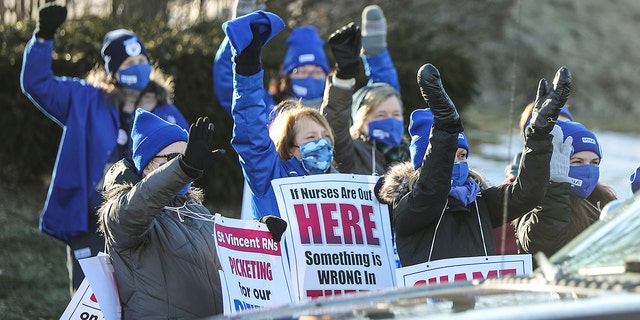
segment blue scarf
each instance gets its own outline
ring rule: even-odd
[[[461,201],[466,206],[475,201],[477,193],[481,190],[480,186],[472,179],[467,179],[462,185],[458,186],[452,186],[450,191],[449,196],[453,197]]]

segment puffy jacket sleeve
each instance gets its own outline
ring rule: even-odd
[[[97,90],[81,79],[65,77],[55,77],[51,69],[52,57],[53,40],[39,41],[35,36],[30,39],[25,48],[21,73],[20,78],[20,83],[22,91],[40,110],[62,127],[65,123],[73,105],[73,98],[77,99],[82,92],[88,90]]]
[[[515,224],[516,230],[516,238],[519,244],[519,250],[525,253],[534,254],[541,251],[548,256],[552,255],[568,242],[569,238],[569,230],[571,209],[570,206],[570,183],[549,182],[545,196],[540,205],[530,212],[518,219]]]
[[[397,71],[394,65],[388,49],[386,49],[376,55],[368,56],[362,55],[363,65],[364,63],[365,73],[369,79],[370,83],[386,83],[390,85],[400,92],[400,86]]]
[[[280,160],[274,144],[270,138],[267,123],[267,108],[263,99],[263,82],[264,70],[250,76],[244,76],[234,73],[234,98],[232,108],[232,116],[234,121],[233,134],[231,144],[238,154],[245,178],[255,196],[261,197],[269,192],[271,185],[270,181],[275,177],[280,164]]]
[[[231,47],[228,37],[225,37],[219,47],[214,59],[213,70],[213,91],[216,98],[221,107],[231,116],[231,109],[233,94],[233,67]]]
[[[353,89],[347,89],[334,86],[332,82],[332,76],[328,76],[327,82],[321,111],[331,126],[334,132],[334,140],[335,138],[334,149],[335,161],[341,172],[355,172],[356,162],[354,142],[350,134],[351,118],[351,106]]]
[[[180,168],[179,159],[175,159],[160,168],[154,171],[137,183],[128,191],[123,192],[119,197],[105,204],[106,208],[103,218],[108,240],[114,248],[121,250],[137,246],[143,241],[143,237],[151,227],[155,217],[186,184],[193,180]]]
[[[430,143],[416,184],[412,190],[399,201],[393,212],[395,223],[395,231],[399,236],[412,234],[422,230],[437,220],[445,208],[451,184],[451,178],[454,160],[458,144],[458,134],[441,131],[434,127],[430,139]]]
[[[498,226],[502,224],[503,219],[504,205],[506,200],[507,221],[511,221],[523,215],[532,210],[542,202],[548,184],[550,179],[549,166],[552,150],[551,134],[543,137],[528,133],[525,139],[524,149],[522,153],[520,170],[514,182],[484,189],[482,193],[485,198],[493,226]]]

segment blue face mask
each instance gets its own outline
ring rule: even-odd
[[[297,79],[291,79],[292,90],[295,96],[304,100],[310,100],[321,99],[323,96],[325,85],[325,79],[316,79],[312,77]]]
[[[393,118],[388,118],[386,119],[369,122],[368,126],[369,130],[369,136],[377,141],[390,146],[394,147],[400,145],[404,131],[403,121]]]
[[[451,183],[452,187],[461,186],[465,183],[468,178],[469,174],[469,170],[468,163],[466,162],[454,162],[452,177]]]
[[[574,166],[570,166],[568,175],[571,179],[571,191],[580,198],[585,199],[590,196],[597,184],[599,179],[599,167],[587,164],[587,165]]]
[[[121,70],[118,73],[118,82],[123,86],[132,89],[141,91],[146,87],[150,80],[151,66],[147,63],[140,64],[136,64]]]
[[[304,143],[299,146],[302,154],[302,159],[301,159],[303,168],[310,174],[319,174],[326,173],[329,169],[333,160],[333,151],[331,142],[325,138],[321,138],[317,140]]]

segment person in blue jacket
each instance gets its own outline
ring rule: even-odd
[[[303,105],[319,109],[325,89],[327,76],[330,72],[329,63],[323,48],[324,42],[320,37],[317,29],[310,25],[293,28],[287,41],[288,47],[283,63],[280,75],[270,81],[269,90],[263,88],[263,98],[270,112],[276,104],[286,99],[301,100]],[[363,26],[368,20],[369,33],[363,32],[363,45],[361,58],[364,64],[365,75],[369,78],[369,83],[387,83],[400,92],[400,87],[397,73],[386,44],[386,23],[381,11],[378,6],[368,6],[363,12]],[[233,90],[232,83],[233,79],[232,50],[228,37],[225,37],[216,54],[213,67],[213,89],[215,97],[222,108],[230,115],[233,96]]]
[[[324,116],[316,109],[302,106],[299,101],[285,100],[278,108],[279,112],[270,125],[267,124],[269,108],[263,100],[263,80],[264,72],[261,66],[261,47],[284,27],[284,22],[275,14],[259,11],[226,22],[222,25],[233,47],[234,72],[232,116],[235,123],[231,143],[239,156],[245,179],[250,187],[255,220],[271,216],[280,216],[271,180],[278,178],[335,172],[333,168],[333,136],[331,128]]]
[[[101,52],[105,62],[106,73],[101,77],[83,79],[55,76],[51,68],[53,41],[56,31],[66,19],[67,10],[64,6],[49,4],[40,8],[37,28],[25,48],[20,80],[22,91],[39,110],[63,128],[63,132],[45,204],[40,217],[40,231],[68,244],[68,266],[70,274],[72,292],[78,288],[84,276],[77,260],[95,255],[104,248],[104,240],[98,233],[96,211],[103,201],[100,191],[104,174],[109,167],[120,159],[130,157],[130,142],[129,135],[135,109],[143,108],[172,123],[188,129],[188,123],[181,113],[169,100],[169,90],[162,84],[150,78],[151,68],[147,51],[144,45],[133,32],[121,29],[111,31],[105,35]]]

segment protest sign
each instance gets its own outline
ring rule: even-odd
[[[95,296],[89,285],[89,283],[86,278],[82,282],[62,315],[61,314],[60,320],[74,320],[78,319],[95,320],[103,320],[104,318],[102,312]]]
[[[292,302],[290,275],[288,265],[283,257],[282,243],[274,241],[265,224],[260,223],[255,220],[241,220],[229,218],[216,214],[214,228],[214,234],[218,256],[222,267],[220,274],[222,283],[224,314],[229,315],[243,310],[288,304]]]
[[[455,282],[456,281],[470,281],[476,279],[483,279],[500,277],[508,275],[526,275],[532,273],[532,259],[530,254],[521,254],[519,255],[486,256],[455,258],[438,260],[400,268],[396,269],[396,281],[399,287],[410,287],[418,285]]]
[[[387,205],[378,202],[373,191],[379,177],[362,175],[342,174],[324,174],[277,179],[271,181],[277,199],[281,217],[289,223],[289,227],[285,233],[295,298],[299,300],[386,288],[394,287],[396,262],[393,250],[392,236]]]
[[[93,292],[97,299],[105,319],[108,320],[120,320],[122,310],[121,308],[117,286],[117,282],[114,269],[109,256],[106,253],[100,252],[95,256],[78,260],[78,261]]]

